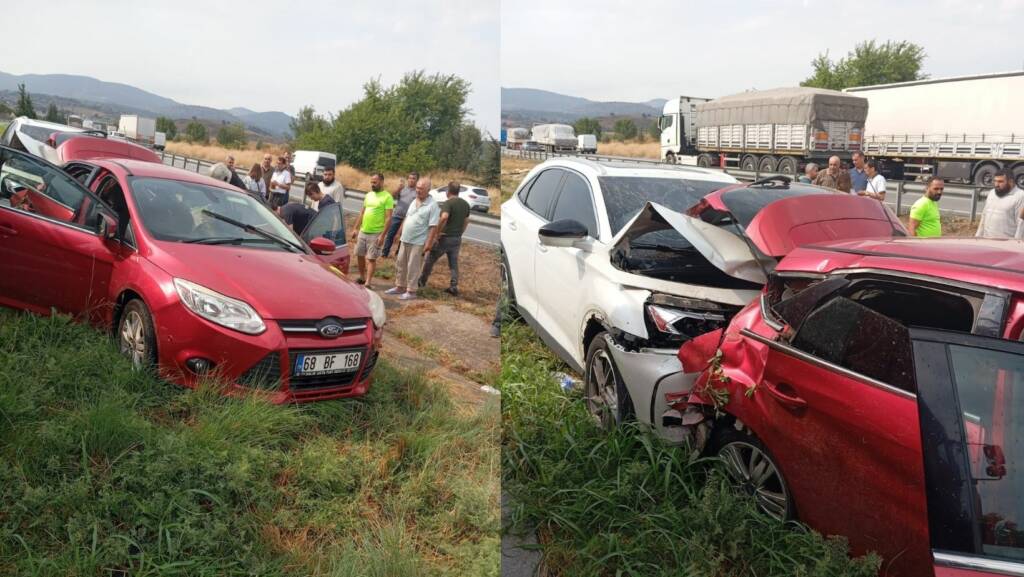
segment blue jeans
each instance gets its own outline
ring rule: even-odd
[[[387,230],[383,247],[382,248],[382,257],[388,257],[395,237],[400,226],[404,219],[404,217],[394,217],[393,215],[390,225]]]

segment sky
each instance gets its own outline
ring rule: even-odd
[[[717,97],[753,89],[795,86],[811,74],[811,60],[824,51],[834,58],[845,56],[857,43],[866,40],[906,40],[922,45],[927,53],[922,70],[933,78],[1024,69],[1024,35],[1017,30],[1024,19],[1024,0],[799,0],[747,1],[635,0],[626,3],[608,0],[504,0],[501,9],[501,86],[542,89],[597,100],[641,101],[678,96]]]
[[[258,111],[278,110],[294,116],[302,105],[311,104],[320,112],[338,112],[361,97],[364,82],[378,76],[387,86],[400,80],[404,73],[417,69],[461,76],[473,86],[468,101],[472,122],[496,135],[499,125],[499,0],[385,0],[352,2],[293,0],[204,1],[176,0],[170,2],[113,0],[100,2],[46,0],[44,11],[37,2],[4,2],[3,15],[5,25],[0,56],[0,71],[16,74],[75,74],[128,84],[183,103],[221,108],[244,107]]]

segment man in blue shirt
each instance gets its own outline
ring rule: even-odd
[[[869,178],[866,173],[864,156],[862,152],[857,151],[852,154],[853,167],[849,171],[852,186],[851,193],[856,194],[867,190]]]

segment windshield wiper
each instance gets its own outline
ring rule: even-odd
[[[275,242],[289,250],[295,252],[306,253],[302,247],[291,242],[279,236],[261,229],[250,224],[244,223],[204,208],[201,212],[206,215],[219,220],[238,227],[247,232],[253,233]]]
[[[241,244],[248,239],[240,237],[207,237],[203,238],[185,239],[180,242],[188,243],[212,245],[231,244]]]

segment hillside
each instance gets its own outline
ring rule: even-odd
[[[626,116],[633,117],[655,116],[660,115],[664,100],[654,100],[642,103],[611,101],[605,102],[561,94],[549,91],[529,88],[503,88],[501,92],[503,117],[514,113],[523,116],[547,115],[563,117],[572,120],[582,117]],[[662,103],[654,106],[658,102]]]

